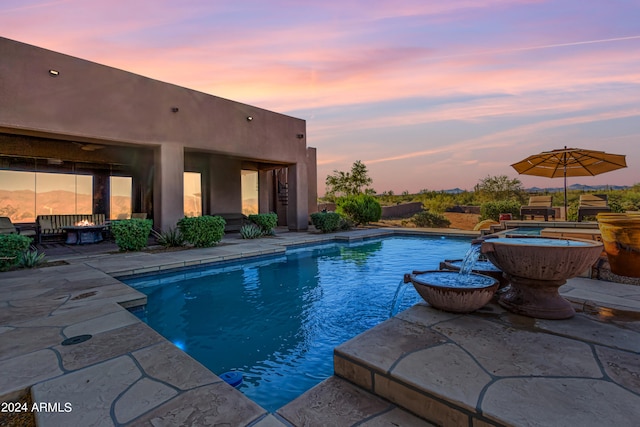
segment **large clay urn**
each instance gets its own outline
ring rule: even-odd
[[[558,290],[569,278],[575,277],[584,272],[596,262],[602,251],[602,243],[590,240],[572,239],[556,239],[536,237],[521,237],[517,238],[492,238],[482,241],[481,252],[505,274],[512,286],[500,296],[499,304],[508,310],[518,314],[541,319],[565,319],[575,316],[575,311],[569,302],[559,295]]]
[[[630,277],[640,277],[640,214],[632,213],[628,214],[622,213],[602,213],[597,215],[598,224],[601,234],[604,247],[612,272],[618,275]]]

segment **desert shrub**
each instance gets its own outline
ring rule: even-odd
[[[424,211],[414,215],[411,220],[417,227],[428,228],[444,228],[448,227],[451,223],[446,217],[441,214],[435,213],[428,211]]]
[[[2,234],[0,237],[0,271],[5,271],[18,264],[21,255],[29,249],[32,239],[26,236],[15,234]]]
[[[33,268],[39,265],[44,262],[45,257],[45,253],[41,253],[36,249],[32,250],[27,250],[21,253],[18,260],[18,266],[25,268]]]
[[[178,228],[169,228],[169,230],[161,232],[157,239],[157,243],[165,247],[180,247],[184,246],[186,242],[184,237]]]
[[[480,211],[481,215],[480,217],[480,221],[490,219],[495,221],[499,221],[499,215],[502,213],[511,213],[514,218],[520,218],[520,209],[521,205],[520,202],[513,200],[503,200],[501,201],[493,201],[482,203]]]
[[[258,225],[254,224],[247,224],[242,226],[240,230],[240,234],[243,239],[253,239],[262,237],[264,234],[262,229]]]
[[[138,251],[146,247],[152,226],[152,220],[146,219],[128,219],[126,220],[121,220],[113,221],[111,225],[111,232],[115,239],[115,242],[121,251]]]
[[[268,213],[266,214],[253,214],[248,216],[248,219],[252,222],[257,225],[262,232],[262,235],[271,235],[274,233],[274,229],[277,225],[278,219],[277,214],[273,213]]]
[[[319,230],[324,233],[334,232],[340,229],[342,221],[341,217],[338,213],[334,212],[317,212],[311,214],[311,221],[315,228]]]
[[[185,217],[178,221],[178,227],[186,241],[197,247],[208,247],[213,246],[221,240],[224,234],[224,228],[226,221],[220,216],[210,216],[207,215],[198,217]]]
[[[349,196],[338,199],[337,204],[337,212],[345,216],[354,222],[356,226],[362,224],[366,224],[372,222],[379,221],[382,213],[382,209],[380,203],[373,196],[366,194],[359,194],[354,196]]]

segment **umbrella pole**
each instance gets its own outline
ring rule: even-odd
[[[563,154],[563,160],[564,166],[563,164],[564,186],[564,218],[566,222],[568,219],[568,211],[567,206],[568,208],[567,193],[567,154],[566,152],[567,148],[565,145],[565,151]]]
[[[568,205],[567,200],[567,181],[566,172],[566,168],[565,166],[564,175],[564,218],[566,222],[568,219],[568,213],[567,209]]]

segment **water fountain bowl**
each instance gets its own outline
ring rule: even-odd
[[[500,282],[499,290],[506,288],[509,284],[509,282],[503,275],[502,271],[496,267],[488,260],[478,260],[473,264],[472,271],[474,273],[492,277]],[[463,259],[446,259],[442,262],[440,262],[439,269],[442,270],[449,270],[459,272],[464,261]]]
[[[467,313],[472,312],[484,306],[491,300],[498,288],[499,282],[491,277],[474,273],[469,274],[467,279],[462,278],[458,271],[434,270],[430,271],[414,272],[409,278],[417,292],[430,305],[444,311],[459,313]]]
[[[569,302],[559,294],[558,289],[569,279],[577,276],[584,272],[596,262],[602,252],[603,244],[595,241],[578,239],[556,239],[535,237],[519,238],[502,238],[489,238],[482,242],[481,251],[493,264],[502,270],[511,285],[508,291],[500,295],[499,304],[511,312],[531,317],[545,319],[565,319],[575,316],[575,311]]]

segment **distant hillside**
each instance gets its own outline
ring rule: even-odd
[[[591,186],[580,184],[573,184],[567,187],[568,190],[576,190],[588,192],[597,191],[622,190],[630,188],[629,186],[609,185],[601,185]],[[530,193],[545,192],[560,192],[564,191],[564,187],[533,187],[529,188],[525,188],[525,191]],[[459,194],[469,190],[463,190],[459,188],[454,188],[452,189],[440,190],[441,193],[455,194]]]
[[[600,185],[592,186],[580,184],[573,184],[567,187],[568,190],[575,190],[588,192],[597,191],[622,190],[630,188],[629,186],[607,185]],[[546,187],[542,188],[538,187],[531,187],[531,188],[524,189],[528,192],[564,192],[564,187]]]

